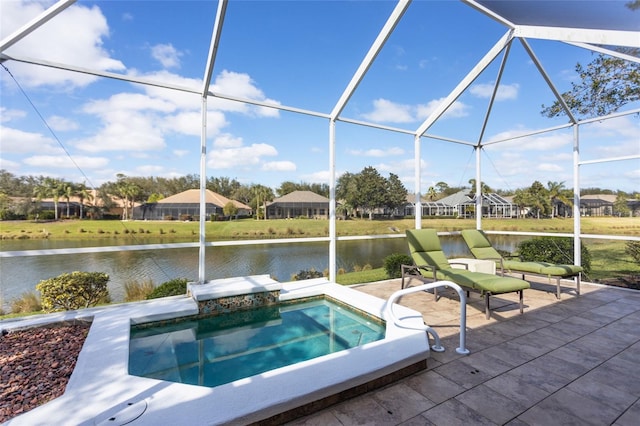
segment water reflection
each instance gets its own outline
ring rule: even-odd
[[[196,281],[198,276],[198,248],[183,248],[178,249],[132,251],[65,255],[33,256],[1,259],[0,291],[3,307],[7,309],[10,301],[25,292],[34,291],[38,281],[74,271],[105,272],[110,275],[109,290],[114,302],[122,301],[124,294],[124,284],[128,281],[152,280],[156,285],[178,277]],[[329,266],[329,246],[327,242],[288,244],[265,244],[241,246],[208,247],[206,253],[206,279],[212,279],[261,274],[267,274],[279,281],[289,281],[298,271],[313,269],[324,272]],[[382,267],[385,256],[396,253],[408,253],[405,238],[341,241],[337,243],[337,267],[351,272],[356,266],[370,265],[374,268]],[[88,245],[86,241],[75,244],[71,241],[24,240],[3,242],[3,251],[95,246],[95,241]],[[469,253],[460,237],[440,237],[444,251],[450,257],[468,257]],[[496,247],[512,251],[522,238],[496,235],[491,238]]]

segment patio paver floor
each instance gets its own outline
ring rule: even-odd
[[[467,304],[467,347],[471,353],[465,356],[454,352],[459,345],[459,303],[454,292],[439,292],[440,298],[436,303],[432,294],[416,293],[402,297],[398,302],[422,313],[426,323],[437,331],[446,349],[443,353],[432,352],[426,370],[385,387],[346,401],[309,416],[293,421],[289,425],[351,425],[355,424],[388,425],[542,425],[561,424],[626,426],[640,424],[640,370],[637,366],[640,350],[640,292],[582,283],[580,296],[576,295],[571,282],[563,282],[562,300],[555,299],[555,286],[528,277],[533,287],[525,292],[525,313],[520,316],[516,294],[493,297],[491,320],[485,320],[482,299],[472,293]],[[398,279],[353,287],[359,290],[385,299],[401,287]]]

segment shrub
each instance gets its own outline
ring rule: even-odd
[[[304,280],[323,277],[323,273],[312,268],[313,269],[307,270],[302,270],[292,277],[292,280],[295,281]]]
[[[402,274],[401,271],[401,264],[413,265],[413,260],[409,255],[405,254],[400,254],[396,253],[388,256],[383,260],[383,265],[387,275],[390,278],[400,278]]]
[[[20,297],[16,299],[11,302],[11,313],[28,313],[40,311],[43,309],[37,295],[33,292],[24,292]]]
[[[174,279],[161,284],[156,288],[145,298],[152,299],[180,295],[185,295],[187,291],[187,279]]]
[[[106,303],[110,301],[107,285],[109,278],[108,274],[97,272],[80,272],[76,271],[71,273],[66,273],[56,277],[41,281],[36,285],[36,289],[41,293],[42,306],[45,311],[61,310],[70,310],[84,308],[97,305],[99,303]]]
[[[152,279],[148,279],[141,282],[134,280],[130,280],[124,283],[125,294],[124,301],[128,302],[144,300],[152,293],[155,288]]]
[[[636,262],[640,263],[640,241],[627,241],[625,249],[625,253],[631,256]]]
[[[518,246],[519,255],[523,261],[537,261],[561,264],[571,264],[573,261],[574,242],[572,238],[560,237],[541,237],[523,241]],[[581,242],[581,265],[584,270],[584,274],[589,275],[591,268],[591,255],[587,248]]]

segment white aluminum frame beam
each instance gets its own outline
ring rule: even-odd
[[[330,198],[329,211],[329,218],[330,222],[329,233],[330,240],[329,247],[329,280],[335,282],[337,270],[336,251],[336,214],[335,209],[336,205],[335,194],[336,179],[335,172],[335,123],[338,117],[362,80],[370,67],[409,6],[412,0],[399,0],[392,12],[356,71],[330,114],[329,129],[329,168],[330,172],[329,181]]]
[[[462,2],[477,10],[498,22],[503,25],[509,28],[515,28],[516,25],[502,16],[489,9],[483,5],[473,0],[462,0]]]
[[[199,223],[199,252],[198,275],[198,283],[203,285],[206,281],[206,204],[206,184],[207,180],[206,169],[207,147],[207,97],[212,77],[227,6],[227,0],[219,0],[218,6],[211,39],[201,93],[202,100],[201,107],[201,147],[200,162]]]
[[[38,16],[30,21],[0,42],[0,52],[3,52],[14,44],[22,39],[60,13],[76,2],[76,0],[60,0],[55,4]]]
[[[640,33],[633,31],[607,30],[605,29],[591,29],[563,27],[531,26],[519,25],[515,28],[515,36],[517,37],[550,40],[566,42],[585,43],[609,46],[619,46],[640,48]]]
[[[521,43],[532,60],[540,73],[553,93],[559,103],[560,104],[572,123],[577,123],[578,121],[566,103],[560,92],[559,92],[555,86],[539,60],[528,43],[526,39],[520,38]]]
[[[620,52],[601,46],[597,46],[586,43],[565,42],[566,44],[585,49],[595,52],[611,56],[628,61],[636,63],[640,63],[640,57],[638,57]]]
[[[445,100],[438,105],[438,106],[416,131],[416,136],[422,136],[446,111],[458,98],[475,80],[513,39],[512,30],[508,30],[498,41],[473,68],[448,96]]]
[[[377,56],[402,17],[410,4],[412,0],[399,0],[394,9],[381,30],[358,68],[333,109],[330,115],[332,120],[336,120],[353,94],[359,84]]]

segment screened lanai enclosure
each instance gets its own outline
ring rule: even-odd
[[[267,179],[325,181],[330,187],[328,248],[330,281],[336,281],[336,182],[343,172],[355,173],[373,163],[381,172],[397,174],[415,197],[415,211],[422,211],[421,196],[438,181],[464,182],[475,178],[475,193],[481,193],[483,181],[508,190],[528,186],[535,180],[564,182],[573,192],[574,239],[580,243],[580,189],[586,186],[622,185],[630,191],[638,188],[640,161],[639,101],[626,102],[614,111],[582,115],[560,95],[580,79],[574,68],[577,60],[585,65],[600,55],[634,64],[640,63],[640,11],[634,1],[440,1],[284,2],[218,1],[167,1],[123,2],[93,1],[60,1],[56,3],[2,2],[2,54],[3,163],[20,172],[38,174],[48,165],[57,164],[59,175],[72,174],[90,185],[113,179],[116,173],[200,174],[200,219],[206,215],[205,188],[208,176],[232,176],[277,187]],[[200,220],[198,282],[213,278],[215,271],[206,271],[204,252],[211,244],[205,236],[205,220]],[[503,215],[514,214],[492,200],[476,196],[474,209],[477,228],[482,228],[482,211],[487,208]],[[49,122],[37,131],[22,127],[39,120],[22,95],[30,96],[32,107]],[[541,106],[555,103],[560,115],[549,119],[541,114]],[[580,264],[579,244],[575,244],[574,263]],[[415,228],[422,228],[421,215],[416,215]]]

